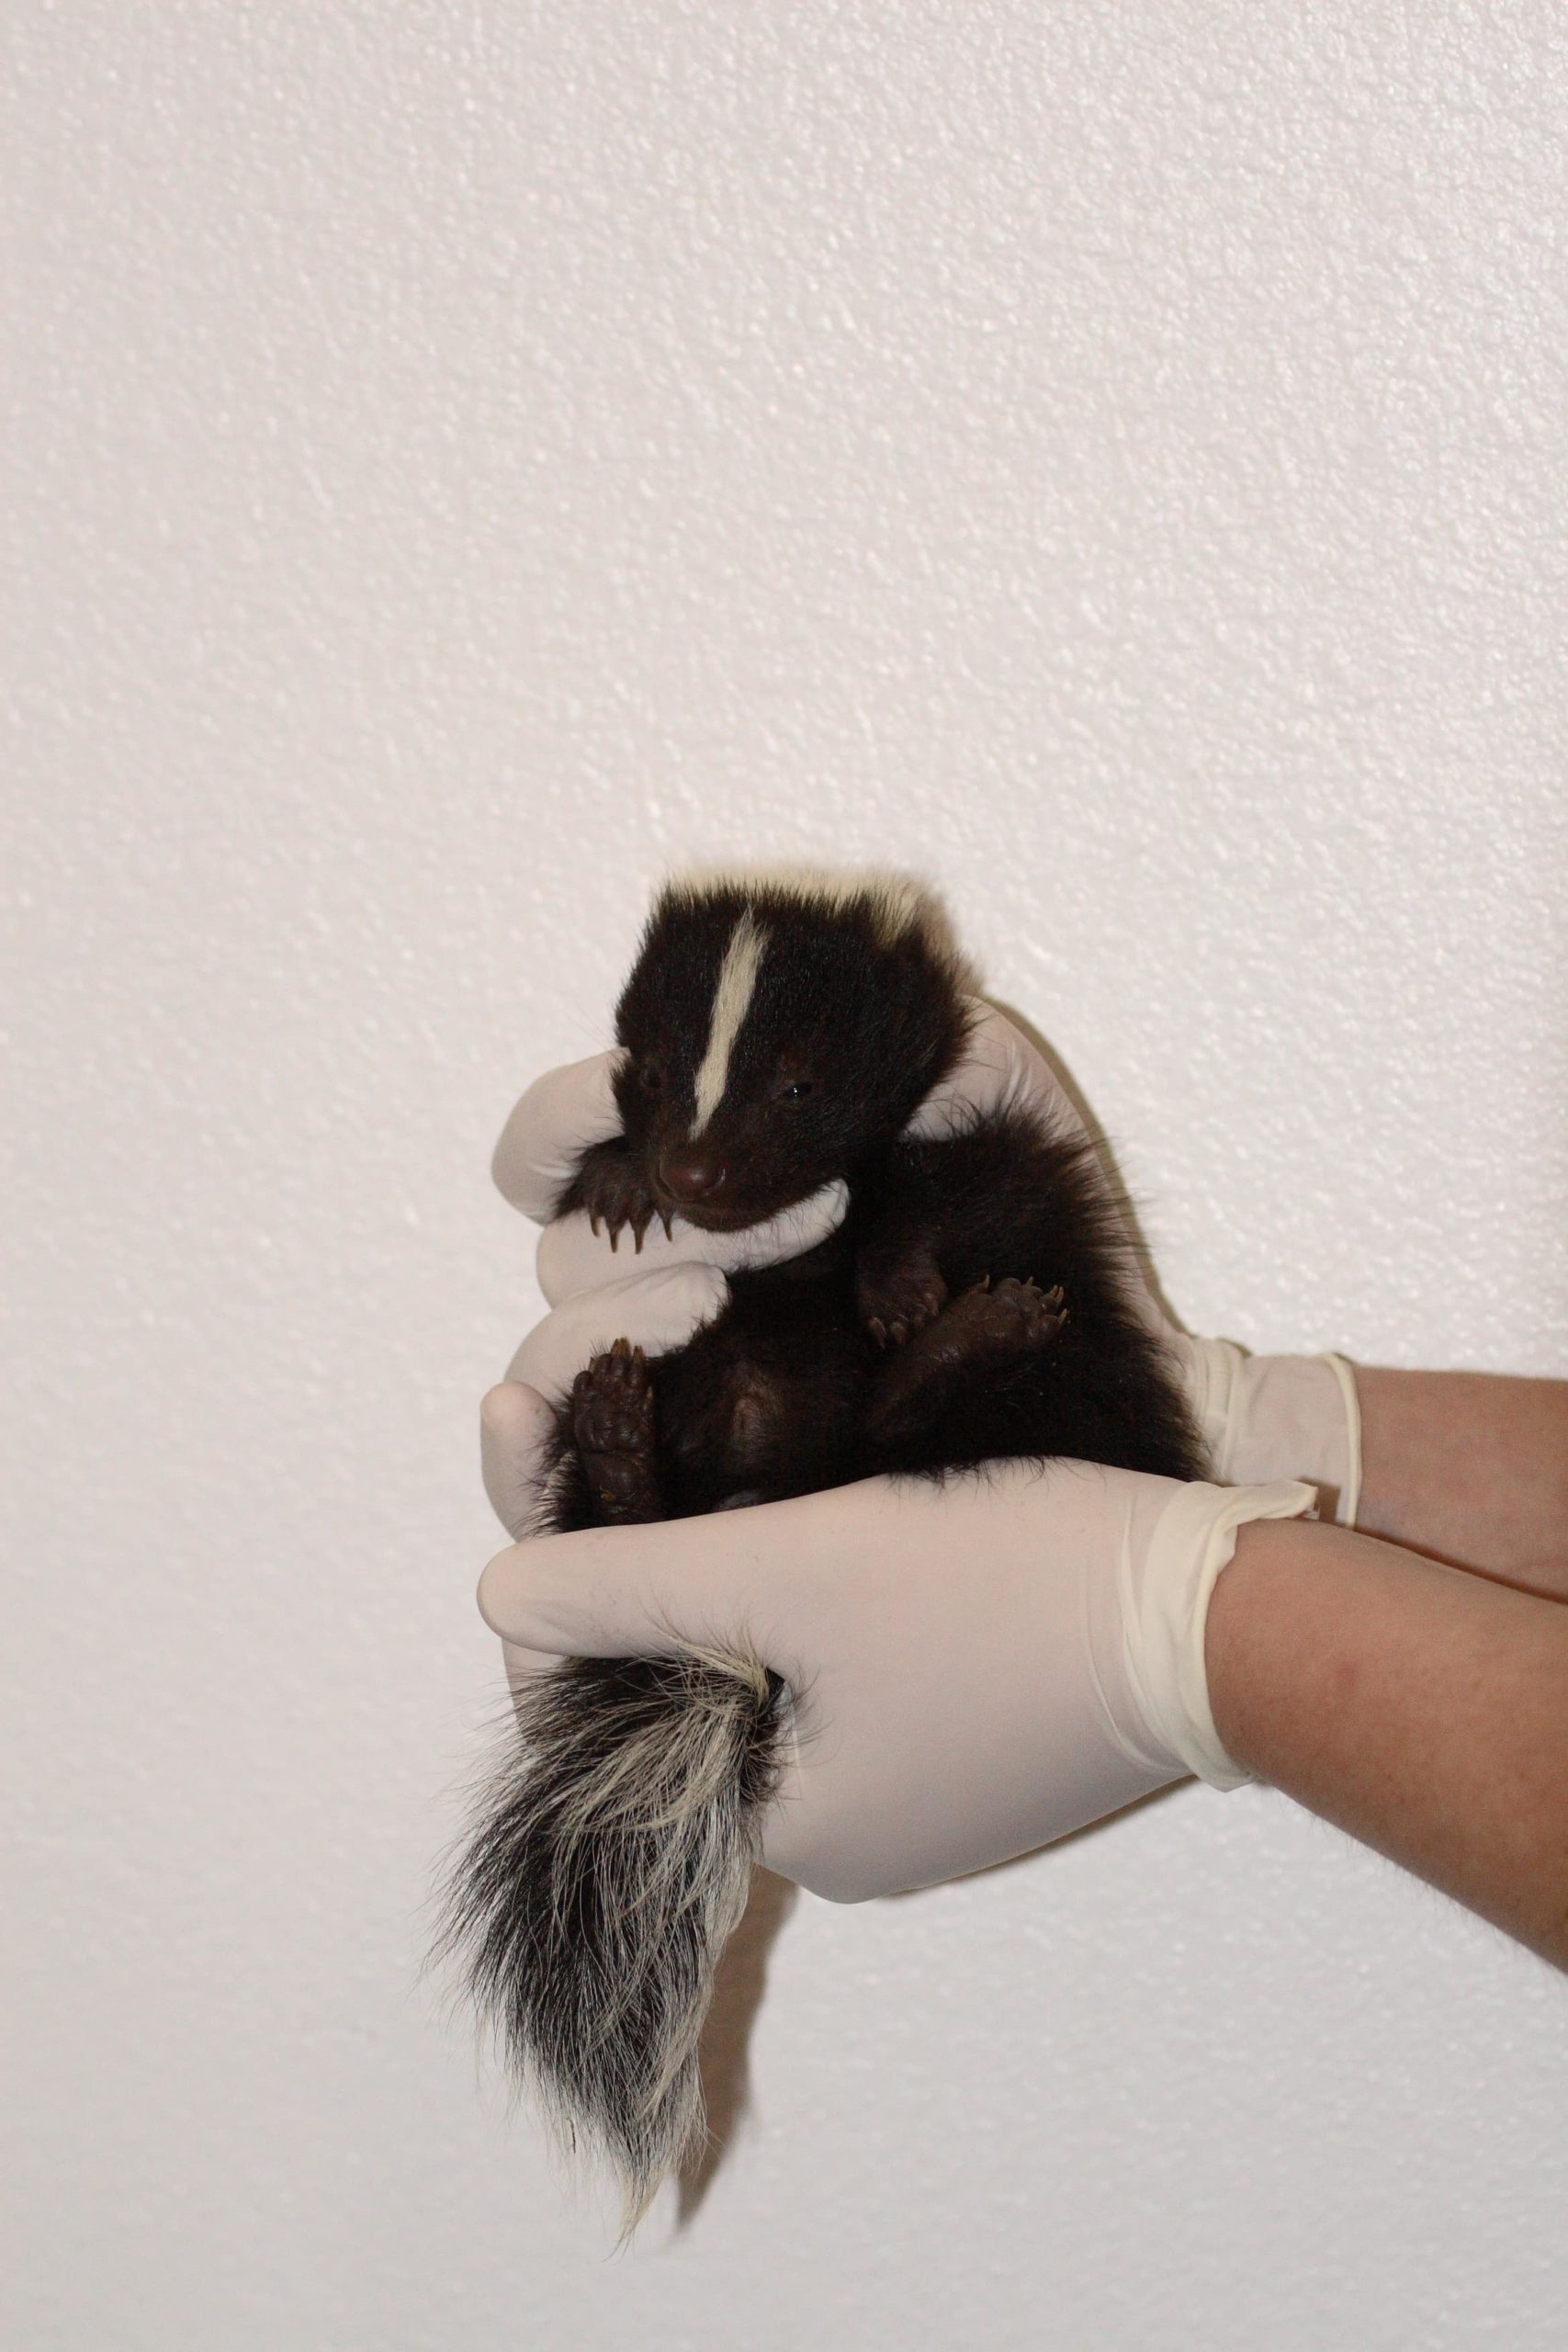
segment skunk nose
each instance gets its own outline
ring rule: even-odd
[[[665,1159],[658,1170],[661,1186],[676,1202],[684,1204],[698,1204],[719,1192],[725,1184],[728,1170],[712,1148],[690,1147]]]

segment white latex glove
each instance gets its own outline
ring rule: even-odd
[[[536,1657],[670,1653],[682,1646],[758,1659],[787,1682],[794,1698],[792,1756],[762,1827],[766,1865],[832,1900],[853,1901],[952,1878],[1043,1845],[1190,1771],[1223,1788],[1247,1780],[1222,1750],[1209,1705],[1202,1645],[1210,1594],[1244,1521],[1302,1515],[1314,1498],[1302,1484],[1223,1489],[1066,1462],[932,1484],[878,1479],[786,1502],[641,1527],[544,1536],[498,1555],[480,1580],[480,1611],[502,1638]]]
[[[1350,1366],[1337,1355],[1253,1357],[1232,1341],[1194,1338],[1172,1324],[1149,1287],[1129,1237],[1128,1295],[1172,1357],[1199,1423],[1218,1479],[1228,1484],[1300,1477],[1317,1487],[1324,1516],[1352,1526],[1359,1487],[1359,1414]],[[618,1250],[580,1214],[548,1225],[538,1248],[540,1288],[553,1306],[626,1276],[699,1261],[727,1272],[792,1257],[823,1238],[841,1219],[847,1195],[834,1185],[769,1224],[738,1234],[710,1234],[676,1220],[671,1239],[655,1226],[637,1257],[624,1234]],[[619,1131],[610,1083],[618,1056],[610,1052],[545,1073],[522,1098],[506,1125],[491,1162],[495,1182],[508,1201],[543,1223],[586,1148]],[[926,1100],[908,1132],[940,1138],[978,1110],[1020,1104],[1033,1110],[1055,1134],[1081,1136],[1088,1131],[1067,1094],[1038,1050],[1005,1016],[981,1002],[963,1064]],[[546,1345],[557,1364],[565,1361],[558,1335]],[[537,1380],[537,1371],[514,1370],[514,1377]],[[712,1313],[724,1295],[710,1293]]]
[[[620,1133],[620,1120],[610,1086],[620,1055],[613,1050],[544,1073],[514,1106],[492,1156],[491,1173],[498,1189],[510,1203],[547,1227],[538,1246],[536,1274],[547,1301],[554,1307],[581,1293],[681,1265],[699,1263],[728,1272],[781,1261],[806,1253],[841,1223],[848,1203],[848,1186],[837,1182],[761,1225],[723,1234],[704,1230],[676,1216],[669,1235],[656,1223],[637,1244],[624,1231],[618,1238],[593,1230],[582,1211],[549,1222],[555,1204],[589,1147]]]

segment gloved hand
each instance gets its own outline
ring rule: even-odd
[[[1254,1357],[1231,1341],[1193,1338],[1172,1324],[1150,1288],[1129,1237],[1127,1261],[1128,1296],[1169,1352],[1187,1390],[1219,1480],[1237,1484],[1300,1477],[1317,1487],[1323,1516],[1353,1526],[1359,1485],[1359,1416],[1350,1366],[1336,1355]],[[845,1211],[845,1188],[835,1184],[778,1218],[742,1234],[712,1234],[675,1220],[671,1237],[654,1227],[637,1253],[627,1235],[617,1245],[580,1214],[548,1224],[538,1247],[537,1279],[553,1307],[627,1278],[705,1266],[722,1273],[800,1254],[831,1231]],[[616,1058],[612,1052],[547,1072],[525,1093],[503,1130],[491,1167],[498,1187],[513,1204],[543,1223],[586,1148],[619,1131],[610,1082]],[[1084,1136],[1083,1121],[1044,1059],[1010,1021],[981,1003],[964,1062],[928,1099],[911,1125],[910,1133],[939,1137],[978,1111],[1021,1103],[1060,1135]],[[541,1326],[515,1358],[510,1377],[561,1393],[592,1350],[572,1353],[587,1330],[598,1335],[603,1317],[591,1311],[582,1325]],[[675,1346],[724,1303],[725,1288],[708,1273],[659,1298],[649,1346]],[[627,1293],[628,1309],[642,1312],[645,1297]]]
[[[873,1480],[783,1503],[640,1527],[542,1536],[497,1555],[480,1580],[481,1612],[520,1657],[701,1651],[755,1658],[784,1679],[794,1697],[792,1756],[763,1823],[762,1860],[830,1900],[853,1901],[951,1878],[1043,1845],[1190,1771],[1224,1788],[1247,1780],[1222,1750],[1210,1710],[1202,1649],[1209,1596],[1244,1521],[1302,1515],[1313,1490],[1294,1483],[1223,1489],[1062,1461],[947,1482]],[[528,1390],[491,1392],[514,1401],[518,1491],[527,1487]]]

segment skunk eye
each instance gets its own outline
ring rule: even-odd
[[[784,1102],[793,1103],[802,1102],[814,1091],[813,1081],[808,1079],[797,1079],[785,1083],[780,1091],[779,1099]]]
[[[639,1082],[644,1091],[652,1094],[660,1092],[662,1085],[662,1074],[656,1064],[646,1063],[641,1066],[638,1073]]]

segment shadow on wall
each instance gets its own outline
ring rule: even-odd
[[[679,2183],[676,2228],[684,2230],[697,2214],[750,2103],[750,2037],[764,1995],[768,1965],[774,1943],[798,1898],[799,1888],[760,1867],[754,1872],[747,1909],[724,1951],[716,1973],[715,1995],[699,2045],[699,2072],[707,2119],[707,2137],[682,2171]]]
[[[760,1867],[754,1872],[748,1906],[718,1964],[713,2002],[699,2044],[699,2071],[707,2120],[706,2138],[679,2177],[675,2229],[682,2233],[694,2221],[750,2107],[750,2040],[763,2000],[772,1951],[798,1899],[799,1888]],[[1175,1791],[1168,1787],[1138,1799],[1117,1813],[1055,1840],[1051,1851],[1104,1834],[1129,1815],[1167,1800]],[[1017,1869],[1039,1860],[1038,1849],[966,1875],[980,1877]],[[916,1889],[885,1899],[902,1902],[929,1890]]]

